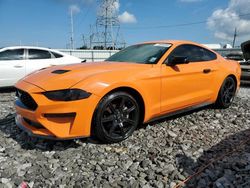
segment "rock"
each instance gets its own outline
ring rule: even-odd
[[[182,181],[186,179],[185,176],[181,175],[183,174],[178,173],[177,175],[179,180],[183,180]]]
[[[222,116],[222,114],[220,113],[216,113],[215,116],[217,118],[221,118]]]
[[[138,169],[139,163],[140,162],[134,162],[129,168],[131,172],[132,170],[132,172]]]
[[[176,183],[175,182],[171,182],[170,184],[170,188],[174,188],[176,185]]]
[[[250,88],[242,88],[232,105],[227,109],[216,109],[208,107],[185,114],[155,122],[138,128],[130,138],[122,142],[113,144],[101,144],[93,139],[80,139],[65,141],[50,141],[46,139],[32,138],[15,126],[14,120],[2,123],[4,118],[9,114],[14,113],[13,103],[14,99],[14,92],[6,93],[0,93],[0,187],[17,187],[25,180],[29,187],[84,187],[88,188],[97,187],[173,187],[178,183],[196,172],[211,161],[213,161],[200,175],[191,179],[184,187],[212,187],[216,188],[233,187],[250,187],[250,142],[247,142],[250,134]],[[217,161],[213,160],[233,150],[235,151]]]
[[[169,173],[173,172],[176,168],[175,169],[174,165],[170,164],[167,165],[163,168],[166,169]]]
[[[129,168],[133,163],[133,161],[127,161],[123,166],[125,170],[128,170]]]
[[[172,138],[176,138],[177,136],[177,134],[170,130],[167,130],[168,135],[172,137]]]
[[[216,180],[216,176],[213,172],[208,169],[206,169],[205,172],[212,181],[215,181]]]
[[[6,178],[5,178],[1,178],[1,182],[4,184],[6,184],[11,180]]]
[[[158,181],[155,183],[155,187],[160,188],[164,188],[164,184],[160,181]]]
[[[200,179],[198,182],[198,187],[201,188],[206,188],[208,183],[204,180],[206,179]]]
[[[230,181],[225,177],[220,177],[222,178],[217,179],[215,182],[214,186],[217,188],[232,187],[234,187]]]
[[[145,161],[144,159],[141,163],[141,165],[143,168],[148,167],[151,163],[151,161],[147,159]]]

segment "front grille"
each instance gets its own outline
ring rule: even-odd
[[[27,92],[17,89],[16,94],[17,96],[26,108],[30,110],[35,111],[37,107],[37,104],[34,100]]]

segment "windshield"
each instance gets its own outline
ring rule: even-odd
[[[149,44],[140,44],[131,46],[126,48],[110,57],[105,61],[120,62],[128,62],[144,64],[156,64],[158,61],[163,55],[171,46],[171,44],[161,43],[151,43]]]

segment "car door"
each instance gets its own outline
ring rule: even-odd
[[[215,75],[217,72],[218,67],[216,62],[217,56],[212,52],[204,48],[197,46],[187,44],[189,45],[181,45],[175,48],[169,56],[168,59],[175,57],[187,57],[190,63],[186,64],[178,64],[174,66],[170,66],[166,64],[162,64],[161,69],[162,84],[161,87],[161,112],[165,113],[192,106],[202,103],[208,102],[211,98],[214,92],[212,86],[215,80]]]
[[[27,64],[27,70],[26,68],[27,74],[36,70],[42,69],[43,68],[52,66],[57,65],[57,63],[56,59],[48,50],[40,49],[35,49],[29,48],[27,54],[28,59]]]
[[[25,76],[26,69],[25,71],[26,63],[24,53],[24,49],[6,49],[1,51],[0,52],[0,87],[7,87],[12,86],[20,79]]]

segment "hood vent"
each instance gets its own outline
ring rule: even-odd
[[[57,74],[63,74],[69,72],[71,70],[55,70],[53,71],[52,72],[52,73]]]

